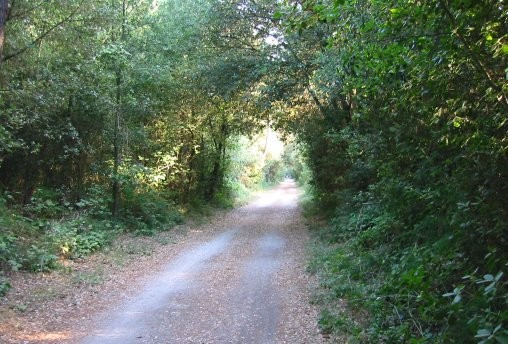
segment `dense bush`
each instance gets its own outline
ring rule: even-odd
[[[347,212],[332,219],[330,226],[319,233],[319,247],[310,266],[311,270],[319,274],[322,287],[328,291],[325,297],[326,305],[320,321],[324,330],[347,336],[354,342],[393,342],[472,343],[481,341],[502,343],[506,338],[507,313],[506,308],[506,283],[503,271],[504,253],[494,251],[486,254],[482,264],[465,253],[471,244],[462,238],[460,232],[447,231],[441,235],[427,236],[417,226],[413,231],[403,227],[377,205],[359,203],[356,207],[348,207]],[[344,312],[333,309],[334,299],[347,300],[348,306]],[[356,314],[367,310],[369,315],[361,320]]]
[[[11,287],[11,286],[8,279],[5,277],[3,271],[0,271],[0,296],[3,296]]]
[[[508,108],[506,69],[508,24],[505,6],[496,1],[308,1],[300,7],[282,3],[276,17],[282,20],[287,32],[286,40],[306,61],[311,77],[301,95],[290,104],[299,115],[297,121],[285,126],[295,133],[305,149],[317,208],[329,217],[329,226],[320,231],[321,244],[311,268],[321,276],[322,286],[328,291],[321,321],[324,330],[349,337],[351,342],[374,343],[503,343],[508,341],[508,297],[506,271],[508,259],[508,197],[507,114]],[[301,104],[306,97],[307,107]]]
[[[74,259],[86,256],[109,244],[119,232],[131,231],[137,234],[152,235],[157,231],[169,229],[183,220],[181,213],[172,201],[162,198],[159,193],[138,189],[125,188],[123,195],[123,213],[121,218],[112,218],[110,210],[111,206],[109,198],[103,188],[96,186],[89,190],[89,196],[71,204],[61,192],[47,189],[35,191],[31,202],[24,207],[16,204],[8,205],[4,198],[0,206],[0,269],[2,273],[0,280],[0,292],[5,293],[10,286],[5,272],[23,270],[38,272],[50,271],[58,266],[61,259]]]
[[[48,246],[62,258],[73,258],[84,257],[108,244],[112,238],[116,233],[115,226],[112,222],[105,220],[99,221],[89,217],[83,216],[79,216],[69,221],[52,223],[49,231],[47,235]]]
[[[139,188],[125,188],[122,199],[122,211],[123,221],[132,228],[146,234],[152,234],[157,230],[166,230],[183,221],[182,215],[176,206],[173,201],[163,198],[161,194],[154,191],[146,190]]]

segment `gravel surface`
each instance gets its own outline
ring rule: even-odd
[[[87,294],[70,310],[63,307],[60,313],[56,312],[60,320],[49,326],[43,321],[29,330],[30,321],[26,319],[20,322],[22,330],[13,335],[16,324],[11,324],[10,336],[0,325],[0,340],[5,339],[7,343],[79,343],[83,344],[138,343],[326,343],[317,327],[317,310],[310,303],[309,297],[314,281],[305,271],[306,260],[305,245],[309,238],[297,204],[298,191],[293,182],[286,181],[274,189],[261,193],[248,205],[214,217],[202,225],[189,227],[169,239],[176,243],[151,247],[150,253],[135,261],[128,261],[124,268],[108,274],[108,278],[98,286],[96,292],[89,286],[83,289]],[[66,295],[61,298],[68,301],[79,296]]]

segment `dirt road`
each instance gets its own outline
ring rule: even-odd
[[[80,342],[84,344],[102,343],[320,343],[321,339],[316,326],[316,314],[308,302],[308,281],[304,271],[304,246],[307,236],[301,221],[297,201],[297,190],[293,182],[287,181],[275,189],[262,194],[250,204],[232,212],[220,223],[222,230],[215,229],[214,238],[189,245],[164,267],[133,299],[99,319],[94,333]]]
[[[311,279],[305,272],[306,261],[305,248],[308,237],[297,203],[298,190],[292,181],[287,181],[272,190],[260,193],[251,203],[240,208],[214,216],[201,225],[192,225],[169,232],[160,245],[145,239],[127,238],[87,262],[74,265],[71,274],[61,273],[39,276],[22,274],[16,278],[13,290],[4,303],[0,328],[0,342],[11,343],[71,344],[156,343],[166,344],[259,343],[294,343],[308,344],[324,342],[316,325],[317,311],[309,302]],[[21,300],[27,309],[22,312],[15,310]]]

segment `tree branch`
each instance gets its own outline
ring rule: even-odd
[[[23,53],[29,49],[34,45],[42,41],[46,37],[54,30],[70,20],[78,11],[81,7],[85,0],[82,0],[78,6],[66,17],[52,26],[35,39],[29,44],[23,48],[13,53],[6,55],[2,58],[2,63],[17,56]]]
[[[495,81],[487,69],[482,62],[480,58],[474,51],[464,35],[460,32],[460,28],[453,14],[450,9],[447,5],[444,0],[438,0],[440,4],[446,15],[450,21],[453,27],[453,31],[463,45],[473,61],[473,64],[478,71],[485,76],[487,80],[489,85],[495,90],[500,93],[503,102],[501,102],[505,108],[508,108],[508,98],[504,93],[502,87],[498,86]]]

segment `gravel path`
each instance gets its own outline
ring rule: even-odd
[[[20,335],[0,337],[11,343],[78,343],[82,344],[143,343],[207,344],[216,343],[299,343],[304,344],[325,343],[317,327],[317,310],[310,304],[309,295],[314,282],[305,272],[306,261],[305,246],[308,240],[308,234],[297,205],[298,191],[293,182],[287,181],[272,190],[261,193],[248,205],[216,216],[204,224],[187,228],[185,235],[178,237],[173,245],[159,247],[147,257],[141,257],[120,271],[112,271],[109,279],[80,299],[78,292],[59,299],[63,308],[56,321],[36,326]],[[71,310],[63,307],[68,302],[82,306]]]

